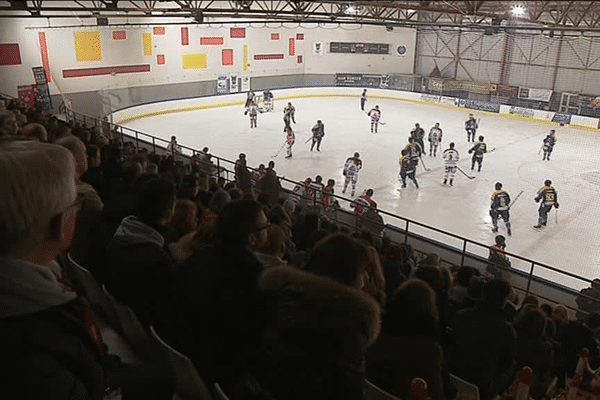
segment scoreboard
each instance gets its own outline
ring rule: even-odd
[[[338,42],[330,42],[329,46],[330,53],[344,53],[367,54],[389,54],[389,44],[371,43]]]

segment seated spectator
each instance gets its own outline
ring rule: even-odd
[[[463,266],[458,269],[456,276],[456,285],[448,290],[448,296],[451,301],[458,303],[462,303],[468,295],[468,288],[470,284],[471,277],[480,275],[479,271],[475,268],[467,266]]]
[[[184,199],[178,199],[175,204],[175,207],[173,217],[169,223],[169,227],[171,230],[171,240],[167,240],[167,242],[175,242],[186,235],[196,231],[198,228],[198,207],[193,201]]]
[[[524,307],[522,312],[516,317],[515,324],[517,335],[515,358],[516,364],[516,371],[520,371],[523,367],[528,366],[532,369],[535,377],[534,383],[530,390],[530,396],[536,399],[541,398],[544,396],[555,374],[555,360],[553,344],[545,337],[546,320],[546,316],[544,312],[533,304],[529,304]]]
[[[406,251],[403,247],[396,245],[390,245],[385,253],[382,264],[386,283],[386,289],[385,291],[387,296],[392,296],[394,291],[400,286],[400,284],[406,280],[406,275],[401,271],[407,256]]]
[[[479,387],[481,400],[489,400],[496,394],[502,391],[507,387],[496,387],[495,382],[500,381],[503,375],[509,371],[513,364],[516,335],[512,325],[505,320],[503,308],[510,292],[510,285],[505,281],[493,279],[485,284],[481,303],[474,308],[461,310],[457,313],[452,327],[454,332],[454,345],[448,359],[449,372]]]
[[[175,188],[171,183],[163,179],[152,179],[145,183],[139,193],[138,212],[123,219],[107,249],[109,259],[107,288],[111,294],[121,302],[131,308],[145,325],[154,325],[157,321],[157,311],[170,297],[175,283],[176,263],[166,246],[164,235],[174,212],[175,198]]]
[[[576,315],[576,319],[582,323],[590,312],[600,312],[600,279],[594,279],[591,284],[590,288],[585,288],[580,291],[580,295],[576,299],[576,301],[578,306],[578,310]]]
[[[600,352],[592,330],[589,325],[591,321],[592,328],[596,328],[600,325],[597,312],[589,315],[585,323],[570,320],[565,321],[564,317],[558,317],[562,311],[557,309],[565,306],[557,306],[555,310],[557,329],[555,340],[562,345],[562,357],[564,364],[561,373],[566,373],[569,378],[574,376],[578,360],[578,351],[586,347],[589,351],[590,357],[589,362],[592,369],[600,368]]]
[[[29,123],[23,127],[20,131],[20,135],[29,138],[43,142],[48,142],[48,134],[45,127],[39,123]]]
[[[19,130],[19,126],[14,112],[9,110],[0,111],[0,137],[5,136],[16,136]]]
[[[408,398],[408,393],[412,379],[418,377],[424,379],[429,389],[429,394],[433,400],[440,400],[445,399],[443,388],[442,370],[443,358],[443,352],[440,342],[438,327],[438,316],[435,293],[428,284],[419,279],[410,279],[402,284],[393,294],[388,304],[379,338],[367,353],[367,378],[375,385],[401,398]]]
[[[379,333],[381,309],[375,300],[361,289],[365,286],[368,257],[365,246],[344,234],[333,234],[320,241],[313,250],[305,270],[301,270],[291,267],[279,267],[265,270],[260,279],[260,286],[270,300],[270,312],[259,355],[257,377],[261,387],[275,398],[291,400],[298,399],[362,399],[365,379],[365,357],[367,349],[376,339]]]
[[[288,263],[282,259],[286,251],[285,234],[282,228],[277,225],[272,224],[268,231],[268,236],[267,243],[262,247],[257,250],[256,255],[259,261],[263,264],[264,268],[269,268],[286,265]]]
[[[245,372],[251,371],[264,320],[264,308],[258,288],[258,277],[263,268],[253,251],[266,243],[269,223],[259,204],[251,201],[229,202],[223,209],[219,216],[213,245],[199,248],[187,262],[179,268],[176,289],[167,311],[169,315],[166,324],[157,327],[157,331],[165,340],[191,359],[204,379],[210,384],[219,382],[228,394]]]
[[[99,222],[104,205],[95,189],[89,184],[80,179],[88,169],[88,160],[85,145],[81,140],[76,137],[71,135],[57,140],[56,144],[60,145],[70,150],[74,156],[76,165],[76,187],[78,195],[82,200],[82,207],[78,212],[78,216],[76,226],[76,235],[74,240],[73,247],[70,252],[73,257],[78,263],[83,264],[87,255],[90,244],[89,238],[93,230]]]
[[[213,196],[210,201],[209,208],[204,210],[201,216],[199,221],[199,225],[203,225],[211,221],[217,221],[218,216],[226,205],[231,202],[231,198],[228,192],[223,190],[218,190]]]
[[[4,184],[0,194],[0,264],[0,320],[1,352],[0,397],[4,399],[100,399],[120,387],[123,399],[155,399],[165,400],[173,398],[173,388],[166,370],[143,364],[134,366],[121,363],[116,356],[108,354],[89,307],[64,280],[50,270],[50,266],[57,256],[69,248],[74,235],[79,203],[75,186],[76,172],[72,154],[66,149],[58,145],[26,141],[14,141],[0,144],[0,181]],[[22,198],[18,193],[27,193],[27,198]]]

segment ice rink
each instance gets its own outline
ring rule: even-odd
[[[306,97],[290,99],[296,107],[295,142],[292,159],[285,159],[285,150],[273,157],[286,139],[283,131],[282,110],[288,100],[277,100],[277,90],[274,111],[258,115],[258,128],[252,129],[240,105],[148,117],[124,124],[130,128],[166,139],[176,134],[179,143],[197,149],[208,146],[211,153],[234,161],[240,152],[246,153],[249,166],[256,167],[271,160],[275,161],[278,174],[294,181],[321,174],[326,182],[330,177],[336,181],[335,194],[341,194],[343,182],[342,168],[347,157],[358,151],[363,162],[357,186],[357,196],[370,187],[374,190],[373,198],[381,209],[486,244],[492,244],[495,234],[491,232],[490,199],[495,182],[501,182],[513,198],[522,190],[523,194],[511,209],[512,237],[508,237],[503,222],[499,221],[499,233],[507,237],[507,251],[592,279],[600,276],[600,143],[598,132],[577,129],[548,122],[538,122],[490,113],[396,100],[369,98],[366,109],[379,105],[385,125],[380,125],[378,134],[370,133],[368,115],[360,111],[359,96],[362,89],[356,88],[356,97]],[[398,161],[400,153],[416,121],[428,132],[435,122],[439,122],[443,131],[443,150],[453,141],[461,157],[460,168],[477,178],[469,180],[458,171],[453,187],[443,185],[443,162],[441,157],[422,157],[430,172],[424,171],[420,163],[416,175],[421,189],[416,189],[409,180],[407,189],[400,189]],[[464,122],[470,112],[480,119],[478,135],[484,135],[489,150],[495,148],[494,152],[485,155],[482,172],[471,171],[468,150],[472,144],[467,143]],[[546,178],[550,179],[557,190],[560,209],[551,211],[547,228],[539,231],[532,228],[537,223],[538,205],[533,199]],[[543,161],[538,152],[547,133],[554,128],[557,132],[557,141],[551,161]],[[319,118],[326,126],[320,152],[310,152],[310,130]],[[560,276],[550,271],[536,269],[536,274],[576,288],[589,286],[583,282]],[[513,266],[528,270],[529,266],[513,262]],[[459,241],[447,241],[450,245],[461,246]],[[391,218],[383,217],[387,223],[395,223]],[[485,251],[468,249],[486,256]]]

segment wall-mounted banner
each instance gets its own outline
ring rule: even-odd
[[[246,92],[250,91],[250,77],[246,76],[245,76],[241,78],[241,90],[242,92]]]
[[[227,76],[222,75],[217,77],[217,93],[219,94],[223,94],[227,93],[227,83],[228,79]]]
[[[552,90],[544,89],[539,89],[519,87],[519,98],[523,99],[534,100],[538,101],[549,102],[552,94]]]
[[[407,52],[407,47],[404,45],[397,45],[395,49],[395,54],[398,56],[406,56]]]
[[[323,42],[314,42],[313,45],[313,55],[316,56],[323,56],[324,54],[324,46]]]
[[[498,113],[500,112],[500,104],[488,101],[469,99],[455,99],[455,104],[456,106],[468,108],[483,111]]]
[[[428,101],[436,102],[440,102],[440,100],[441,96],[432,94],[422,93],[421,96],[421,100]],[[452,104],[454,104],[454,100],[452,97]]]
[[[571,114],[560,112],[555,112],[552,118],[552,121],[555,122],[565,124],[570,124],[571,122]]]
[[[533,117],[535,112],[531,109],[514,106],[511,106],[508,113],[513,114],[520,115],[529,117]]]
[[[236,74],[230,74],[229,77],[229,89],[230,93],[235,93],[239,91],[238,80],[238,75]]]

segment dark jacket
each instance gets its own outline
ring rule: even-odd
[[[158,333],[162,336],[174,347],[191,358],[205,380],[211,383],[218,382],[226,385],[236,381],[243,372],[252,371],[256,351],[263,324],[264,310],[257,283],[262,266],[251,251],[241,248],[207,246],[200,249],[183,265],[179,268],[178,279],[168,315],[169,324],[158,327]]]
[[[50,270],[14,259],[0,258],[0,342],[0,371],[0,399],[39,399],[44,398],[61,399],[102,399],[105,391],[105,378],[102,367],[100,347],[92,338],[80,320],[81,315],[86,306],[78,300],[74,292],[63,289],[57,282]]]
[[[109,271],[106,286],[109,292],[122,303],[130,307],[145,325],[152,325],[157,323],[157,312],[171,296],[175,281],[175,263],[165,248],[165,240],[159,230],[165,230],[164,227],[147,225],[134,216],[130,216],[123,219],[112,240],[107,250],[109,258]]]
[[[443,351],[439,341],[436,321],[428,315],[415,315],[408,312],[402,313],[386,314],[383,325],[382,333],[367,354],[367,379],[377,386],[401,398],[407,398],[410,385],[413,378],[421,378],[425,380],[429,390],[429,394],[433,400],[445,400],[442,374],[443,356]]]
[[[480,396],[482,400],[490,399],[494,393],[494,386],[493,382],[512,367],[515,352],[516,334],[511,324],[506,321],[503,309],[491,309],[481,305],[474,308],[461,310],[456,314],[453,325],[454,339],[454,345],[448,359],[449,372],[461,378],[478,386],[480,391]]]
[[[367,347],[373,343],[379,334],[381,308],[368,294],[328,278],[305,272],[292,267],[277,267],[265,271],[260,279],[260,288],[268,294],[271,313],[263,337],[258,363],[257,377],[260,385],[274,397],[282,400],[297,399],[362,399],[365,376],[365,358]]]
[[[567,374],[568,378],[574,375],[578,360],[578,351],[584,348],[589,349],[590,358],[589,360],[591,368],[595,369],[600,367],[600,353],[597,343],[591,330],[586,326],[576,321],[569,321],[567,324],[557,325],[557,332],[555,338],[562,346],[563,355],[563,369]]]

